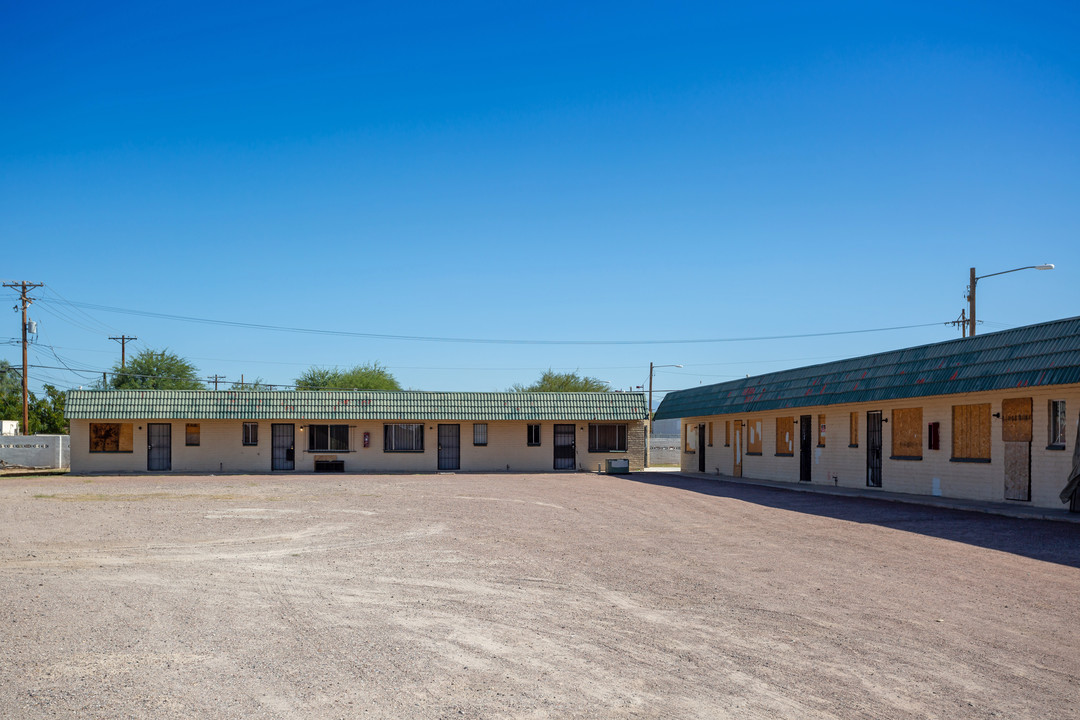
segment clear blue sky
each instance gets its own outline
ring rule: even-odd
[[[1058,264],[1053,272],[1024,271],[979,283],[981,332],[1080,314],[1080,16],[1076,3],[729,3],[176,3],[53,3],[0,3],[0,219],[5,279],[46,283],[30,315],[40,324],[31,364],[85,369],[32,368],[32,385],[86,386],[120,357],[109,335],[137,335],[133,350],[168,348],[193,360],[202,374],[288,383],[307,367],[381,362],[409,389],[496,390],[535,379],[544,368],[579,370],[623,388],[645,384],[649,362],[685,365],[656,372],[658,391],[952,338],[972,264],[981,274],[1046,262]],[[431,342],[248,329],[86,308],[87,304],[149,313],[353,333],[503,340],[638,341],[752,338],[912,326],[919,328],[800,339],[670,344],[573,345]],[[20,316],[7,310],[8,337],[18,337]],[[19,348],[10,343],[3,357],[20,363]]]

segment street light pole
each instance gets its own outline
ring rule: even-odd
[[[682,364],[664,365],[655,365],[650,361],[649,376],[648,403],[648,426],[648,431],[646,441],[646,466],[648,466],[651,454],[651,440],[653,432],[652,427],[653,401],[653,376],[655,368],[670,367],[683,368]]]
[[[976,291],[977,281],[984,278],[1030,269],[1041,270],[1053,270],[1056,265],[1047,263],[1047,264],[1027,266],[980,276],[976,276],[976,269],[971,266],[968,291],[969,311],[969,318],[970,326],[969,337],[974,337],[976,333]]]

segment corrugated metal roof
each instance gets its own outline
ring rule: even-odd
[[[657,409],[654,420],[884,400],[1076,383],[1080,382],[1080,316],[1015,329],[849,359],[668,393]]]
[[[517,420],[643,420],[646,416],[644,393],[597,392],[523,393],[502,392],[344,391],[283,391],[73,390],[67,394],[65,416],[70,419],[201,419],[408,420],[449,420],[472,421]]]

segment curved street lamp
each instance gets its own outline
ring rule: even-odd
[[[976,276],[976,268],[970,267],[970,281],[968,289],[969,313],[969,320],[970,324],[969,337],[974,337],[976,333],[976,285],[978,280],[985,278],[1029,269],[1042,270],[1054,270],[1055,264],[1042,264],[1038,265],[1027,266],[980,276]]]

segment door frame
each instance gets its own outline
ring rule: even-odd
[[[553,469],[558,470],[575,470],[577,466],[576,453],[576,425],[572,424],[555,424],[553,428]],[[570,444],[561,446],[557,443],[560,437],[560,428],[562,431],[562,436],[564,440],[568,435],[571,440]],[[570,451],[569,455],[560,458],[559,447],[569,447]],[[569,467],[560,467],[559,460],[570,460]]]
[[[866,483],[867,487],[882,487],[883,411],[866,411],[867,446],[867,478]]]
[[[295,423],[272,423],[271,428],[271,471],[295,471]],[[286,427],[290,429],[290,441],[288,449],[277,445],[278,434],[274,430],[280,427]],[[275,452],[279,449],[286,450],[282,464],[287,464],[289,467],[277,467],[278,459]]]
[[[461,462],[461,441],[460,424],[437,424],[437,467],[439,471],[446,471],[459,470]],[[444,446],[444,429],[447,434],[445,438],[448,441],[452,439],[456,441],[456,448]],[[451,455],[450,450],[457,450]],[[453,460],[453,465],[448,461]]]
[[[171,471],[171,437],[172,423],[147,423],[147,471]],[[152,460],[155,447],[153,442],[158,442],[163,438],[165,442],[164,455],[164,467],[152,467]],[[153,437],[154,433],[153,428],[166,428],[165,435],[157,438]],[[159,444],[158,449],[160,454],[161,449]]]
[[[812,478],[812,462],[813,418],[811,415],[803,415],[799,417],[800,431],[800,473],[799,482],[811,482]]]

